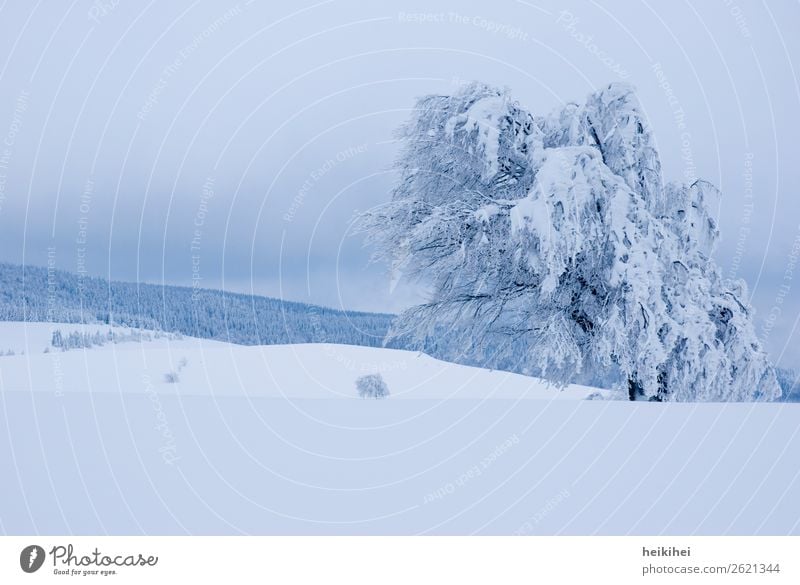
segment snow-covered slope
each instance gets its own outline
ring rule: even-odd
[[[561,393],[532,378],[449,364],[410,352],[337,345],[246,347],[186,338],[123,343],[63,352],[37,353],[50,325],[21,324],[3,329],[7,343],[18,335],[35,341],[24,355],[0,357],[0,532],[58,534],[473,534],[799,534],[800,414],[795,404],[668,404],[580,400],[591,390],[574,386]],[[380,372],[393,394],[386,400],[357,400],[354,380],[362,374]],[[163,374],[176,371],[179,382],[167,383]]]
[[[60,331],[65,338],[73,333],[90,338],[103,337],[102,345],[97,344],[92,349],[117,350],[128,349],[137,344],[143,338],[154,343],[147,343],[145,347],[166,347],[165,343],[169,338],[171,347],[196,346],[198,341],[193,338],[184,338],[179,334],[175,334],[99,324],[0,321],[0,354],[18,356],[27,354],[34,355],[53,350],[52,343],[54,332]],[[229,345],[206,339],[206,347],[226,347]],[[115,341],[108,340],[109,332]]]
[[[607,391],[576,385],[561,390],[539,379],[501,371],[492,371],[440,361],[420,353],[401,350],[330,344],[244,346],[188,337],[179,339],[157,338],[156,332],[144,332],[148,340],[110,343],[88,349],[79,348],[67,351],[42,350],[49,345],[53,330],[67,332],[78,330],[89,335],[106,333],[110,328],[96,325],[33,323],[0,323],[0,338],[17,355],[1,357],[0,368],[4,390],[48,391],[56,387],[61,392],[85,392],[142,393],[154,386],[158,392],[185,395],[267,396],[293,398],[356,398],[355,379],[366,374],[380,373],[389,386],[393,399],[423,398],[428,399],[472,398],[583,399],[592,394],[609,395]],[[111,328],[120,337],[130,336],[130,329]]]

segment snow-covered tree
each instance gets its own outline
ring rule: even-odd
[[[788,402],[800,402],[800,376],[794,369],[788,368],[776,368],[776,374],[783,393],[782,400]]]
[[[781,395],[774,373],[755,335],[744,282],[725,283],[711,258],[718,231],[708,205],[719,194],[711,185],[698,181],[691,185],[663,184],[658,152],[631,86],[615,83],[589,97],[585,105],[570,104],[551,116],[534,118],[502,91],[476,82],[453,96],[428,96],[418,102],[413,119],[399,130],[405,146],[397,166],[399,181],[390,202],[360,217],[357,224],[379,257],[389,262],[393,275],[419,279],[430,287],[429,301],[405,312],[393,325],[393,337],[410,336],[445,357],[544,375],[563,384],[588,371],[597,376],[617,375],[632,399],[671,400],[736,400],[773,399]]]

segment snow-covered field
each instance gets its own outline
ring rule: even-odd
[[[800,534],[800,411],[795,404],[662,404],[583,400],[596,390],[576,385],[561,391],[533,378],[446,363],[413,352],[339,345],[307,345],[248,347],[191,338],[112,343],[88,349],[44,352],[56,327],[65,333],[79,328],[75,325],[1,323],[2,348],[16,354],[0,356],[0,531],[7,533],[312,534],[629,534]],[[355,379],[378,371],[392,392],[389,400],[356,399]],[[109,327],[86,325],[87,333],[106,332]]]
[[[244,346],[188,337],[177,340],[164,338],[143,342],[108,343],[97,347],[44,352],[56,328],[64,333],[75,330],[91,335],[109,331],[108,326],[40,323],[0,323],[0,338],[16,355],[1,357],[2,384],[5,390],[15,390],[132,394],[154,391],[159,394],[273,397],[292,399],[319,398],[356,399],[355,380],[365,374],[380,373],[388,384],[393,399],[507,398],[512,399],[582,399],[598,390],[583,386],[571,386],[562,391],[537,379],[516,374],[457,365],[437,360],[426,355],[402,350],[323,344]],[[177,374],[178,383],[167,382],[164,377],[173,372]],[[113,328],[116,334],[125,335],[130,330]]]

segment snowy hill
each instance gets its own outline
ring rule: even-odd
[[[145,339],[63,351],[35,352],[51,336],[52,324],[5,323],[0,331],[4,340],[26,354],[0,357],[0,498],[0,528],[9,534],[473,534],[798,534],[796,503],[800,497],[795,455],[800,447],[796,404],[661,404],[621,401],[586,401],[590,388],[574,386],[560,392],[533,378],[446,363],[413,352],[329,344],[244,346],[187,337]],[[385,400],[358,400],[354,382],[360,375],[380,372],[392,392]],[[57,324],[64,332],[75,325]]]
[[[539,379],[506,372],[488,370],[444,362],[420,353],[402,350],[330,344],[308,344],[243,346],[189,337],[174,339],[152,331],[141,331],[134,337],[131,330],[117,327],[111,329],[121,341],[63,351],[50,347],[46,354],[42,348],[49,346],[53,331],[70,332],[77,330],[85,334],[106,336],[108,329],[93,325],[0,322],[0,339],[17,355],[5,355],[0,362],[3,389],[7,391],[48,391],[53,389],[55,378],[60,393],[144,393],[151,385],[156,391],[182,395],[279,397],[288,399],[329,398],[356,399],[355,382],[360,375],[380,373],[390,387],[393,399],[503,398],[508,399],[583,399],[594,393],[608,397],[609,392],[576,385],[560,390]]]

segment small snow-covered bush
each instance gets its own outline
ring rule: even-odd
[[[356,387],[360,398],[373,398],[378,399],[388,397],[390,393],[387,385],[380,374],[376,373],[359,377],[356,381]]]
[[[167,383],[178,383],[180,380],[179,376],[177,372],[172,371],[165,374],[164,375],[164,381]]]

